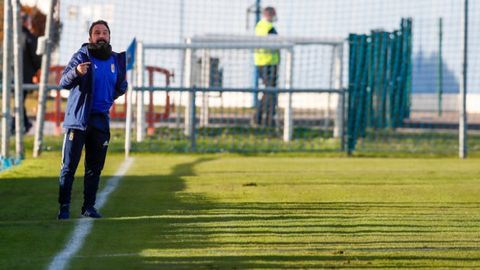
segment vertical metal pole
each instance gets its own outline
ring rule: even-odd
[[[335,73],[336,46],[332,46],[331,51],[330,75],[329,82],[329,89],[333,89],[333,84],[335,79],[336,74]],[[325,110],[324,108],[324,120],[325,118],[324,125],[324,130],[328,130],[330,118],[331,97],[331,93],[327,93],[327,105]]]
[[[184,16],[185,4],[185,0],[180,0],[179,3],[180,3],[179,12],[179,27],[180,25],[179,34],[179,42],[182,43],[183,43],[184,35]]]
[[[155,123],[154,96],[154,92],[151,88],[148,93],[149,95],[148,112],[147,123],[148,121],[147,134],[151,136],[154,135],[155,131]],[[148,70],[148,86],[153,87],[154,85],[154,70]],[[166,110],[167,112],[169,107],[168,96],[168,92],[167,94],[167,101],[165,105]]]
[[[54,8],[56,0],[49,0],[49,10],[47,15],[46,24],[46,30],[45,34],[46,38],[45,51],[42,57],[42,62],[40,78],[38,107],[37,112],[36,121],[35,138],[33,152],[33,157],[39,157],[41,153],[42,147],[43,138],[44,116],[45,111],[46,107],[47,89],[48,75],[49,68],[51,55],[50,55],[52,35],[52,24]]]
[[[442,116],[442,106],[443,84],[443,51],[442,53],[443,47],[443,18],[439,18],[438,26],[439,28],[439,34],[438,39],[439,37],[438,52],[438,68],[437,72],[438,72],[437,78],[437,82],[438,104],[438,117]]]
[[[179,34],[179,44],[182,44],[184,41],[184,14],[185,0],[180,0],[179,17],[179,23],[180,27]],[[179,60],[180,66],[179,71],[178,78],[180,78],[179,83],[180,87],[183,87],[183,76],[185,61],[185,57],[184,50],[180,50],[179,56]],[[182,105],[182,98],[183,92],[179,92],[178,95],[177,108],[175,112],[175,128],[178,130],[180,126],[180,116],[179,109]]]
[[[128,89],[125,98],[126,106],[126,116],[125,137],[125,158],[128,158],[130,154],[131,148],[131,130],[132,126],[133,102],[133,83],[135,78],[134,77],[135,71],[134,73],[132,69],[130,72],[130,81],[128,84]]]
[[[468,71],[468,8],[468,0],[464,0],[464,6],[463,27],[464,25],[462,42],[463,48],[462,58],[463,63],[462,78],[460,88],[459,102],[460,106],[459,113],[459,157],[464,160],[467,156],[467,121],[466,102]]]
[[[210,56],[208,50],[209,49],[203,49],[202,57],[201,70],[201,86],[207,88],[210,86],[210,68],[211,70]],[[208,91],[204,91],[203,93],[202,91],[202,105],[200,113],[200,126],[203,127],[207,127],[209,123],[209,95]]]
[[[344,94],[338,94],[337,103],[336,117],[334,129],[334,137],[343,139],[344,135]],[[334,88],[337,90],[342,90],[343,62],[343,44],[338,44],[340,45],[336,45],[335,70],[335,75]],[[343,142],[342,145],[343,148]]]
[[[15,98],[14,102],[15,114],[15,124],[16,130],[15,134],[16,148],[16,160],[24,160],[24,142],[23,138],[24,130],[24,118],[23,101],[23,95],[24,97],[23,88],[23,42],[21,41],[22,27],[22,20],[20,16],[20,5],[19,0],[13,0],[13,26],[14,61],[14,66]]]
[[[194,116],[192,119],[192,112],[194,109],[195,104],[193,94],[194,96],[196,92],[190,91],[186,94],[188,95],[187,100],[187,104],[185,110],[185,121],[184,134],[187,136],[191,136],[193,133],[193,125],[195,120]],[[192,88],[192,67],[193,51],[191,48],[187,48],[185,52],[184,79],[184,88]],[[187,44],[191,44],[191,39],[187,40]]]
[[[196,101],[196,91],[195,87],[194,87],[190,89],[189,94],[189,103],[193,104],[193,105],[189,111],[189,114],[187,118],[191,119],[190,126],[189,125],[190,133],[190,151],[195,151],[196,147],[196,134],[195,123],[196,109],[195,105]]]
[[[12,23],[12,19],[11,0],[4,0],[4,20],[3,39],[4,43],[3,48],[3,66],[2,89],[2,115],[1,130],[2,128],[1,137],[1,157],[7,158],[9,154],[10,123],[11,118],[10,111],[10,103],[11,81],[11,60],[10,56],[12,49],[12,31],[11,27]]]
[[[141,90],[136,92],[137,104],[137,117],[136,128],[137,126],[136,138],[137,142],[142,142],[145,138],[145,133],[146,127],[145,123],[144,94],[145,91]],[[137,86],[142,87],[144,86],[144,51],[142,42],[137,42],[136,52],[137,56],[136,57],[137,61],[136,70],[137,75],[136,76]]]
[[[259,86],[258,77],[258,69],[254,62],[253,69],[253,81],[254,91],[252,97],[253,101],[252,102],[253,107],[257,109],[258,103],[258,90]],[[256,0],[255,9],[255,24],[253,28],[255,33],[256,25],[260,20],[261,18],[261,0]]]
[[[287,101],[284,112],[284,130],[283,138],[284,142],[290,142],[292,138],[293,132],[293,119],[292,96],[292,92],[287,92]],[[285,89],[292,89],[293,79],[293,48],[289,48],[286,53],[286,62],[285,85]]]
[[[255,8],[256,6],[255,13],[255,23],[258,23],[260,21],[261,13],[261,0],[256,0]]]

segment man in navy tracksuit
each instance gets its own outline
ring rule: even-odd
[[[110,30],[107,22],[99,20],[91,24],[89,31],[89,43],[85,43],[73,56],[64,71],[59,85],[65,89],[71,89],[66,108],[64,126],[66,131],[62,154],[62,164],[59,182],[59,198],[60,208],[57,219],[68,219],[70,215],[71,192],[75,174],[81,155],[83,147],[85,147],[84,203],[80,213],[85,217],[100,218],[101,216],[94,207],[99,183],[100,175],[104,165],[110,138],[109,123],[109,110],[115,99],[124,94],[127,88],[126,73],[126,64],[125,53],[113,53],[110,43]]]

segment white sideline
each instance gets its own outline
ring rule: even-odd
[[[89,218],[84,218],[77,221],[72,235],[63,250],[60,251],[53,259],[48,268],[50,270],[61,270],[66,268],[71,259],[81,248],[86,237],[90,232],[93,225],[93,219]],[[101,209],[107,201],[108,197],[117,187],[121,178],[123,177],[133,162],[133,158],[129,158],[122,163],[112,178],[108,179],[106,185],[97,196],[96,205],[97,209]]]

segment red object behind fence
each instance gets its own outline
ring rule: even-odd
[[[147,115],[147,120],[148,124],[147,129],[147,135],[154,135],[154,125],[155,121],[160,121],[168,118],[171,110],[174,111],[174,104],[170,104],[170,97],[168,92],[166,92],[165,109],[164,113],[155,113],[154,108],[153,91],[149,91],[149,105]],[[154,78],[155,72],[157,72],[165,75],[165,83],[167,87],[170,85],[170,77],[174,78],[174,73],[164,68],[152,66],[145,66],[148,73],[149,79],[149,86],[154,87]]]
[[[174,104],[170,104],[170,97],[168,91],[166,95],[165,110],[163,113],[155,113],[154,108],[153,91],[149,91],[149,105],[147,115],[148,126],[147,130],[147,134],[152,135],[154,132],[154,122],[169,118],[170,112],[175,110]],[[61,94],[61,90],[57,89],[55,97],[54,110],[45,113],[45,120],[55,122],[55,129],[54,134],[59,136],[62,132],[61,124],[64,120],[64,113],[61,106],[62,102]],[[174,78],[174,73],[164,68],[151,66],[147,66],[146,69],[149,75],[149,86],[154,86],[154,76],[156,72],[166,75],[165,76],[166,87],[170,85],[170,78]],[[117,104],[113,105],[110,113],[111,119],[124,120],[126,116],[127,95],[125,95],[125,101],[123,105],[123,112],[119,112],[116,110]],[[56,84],[59,84],[64,67],[65,66],[50,66],[50,72],[53,76]]]
[[[64,113],[62,112],[61,105],[61,91],[62,90],[58,89],[54,91],[56,91],[54,107],[54,111],[46,112],[45,115],[45,121],[51,121],[55,123],[55,127],[54,134],[58,135],[62,134],[62,130],[61,125],[64,119]],[[65,67],[63,66],[51,66],[49,70],[50,72],[54,77],[55,83],[58,85],[60,81],[62,73]]]

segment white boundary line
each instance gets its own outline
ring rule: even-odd
[[[74,231],[63,250],[57,253],[48,267],[49,270],[59,270],[66,269],[67,266],[72,257],[80,250],[83,245],[84,241],[90,232],[93,225],[93,219],[89,218],[78,219],[76,223]],[[125,174],[134,161],[130,158],[122,162],[122,163],[112,178],[108,179],[106,185],[98,195],[96,205],[97,209],[101,209],[107,201],[108,197],[117,187],[121,179]]]

